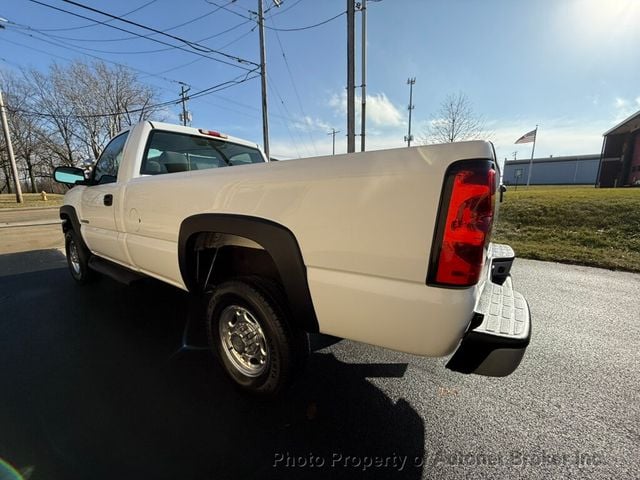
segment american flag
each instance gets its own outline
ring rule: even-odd
[[[535,129],[527,133],[518,139],[515,143],[516,144],[526,143],[530,143],[535,141],[537,129]]]

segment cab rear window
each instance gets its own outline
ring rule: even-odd
[[[224,167],[257,163],[264,163],[263,157],[258,149],[233,143],[216,138],[209,138],[173,132],[155,130],[151,132],[143,159],[140,174],[153,175]]]

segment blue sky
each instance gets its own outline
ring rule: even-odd
[[[415,76],[413,136],[420,137],[428,122],[436,118],[438,106],[449,93],[464,92],[485,120],[500,157],[529,158],[532,144],[514,145],[515,139],[540,124],[535,156],[594,153],[600,152],[602,133],[640,107],[640,0],[385,0],[368,3],[367,144],[369,149],[400,147],[407,129],[408,77]],[[338,129],[336,152],[345,152],[346,19],[344,15],[320,27],[300,31],[267,31],[271,149],[273,156],[287,157],[310,156],[331,153],[331,127]],[[24,67],[45,68],[52,61],[81,58],[84,52],[138,69],[142,80],[157,86],[162,101],[177,98],[182,80],[196,91],[235,78],[244,71],[176,49],[153,53],[134,53],[165,48],[145,38],[118,40],[132,35],[24,0],[13,0],[0,6],[0,17],[31,27],[32,31],[10,27],[0,30],[0,70],[8,71]],[[83,0],[84,4],[118,15],[146,5],[126,18],[163,31],[185,22],[194,21],[168,32],[194,42],[218,34],[202,44],[251,61],[259,61],[258,33],[254,23],[241,18],[256,8],[257,0],[208,0],[228,8],[223,10],[204,0],[135,0],[102,2]],[[194,126],[215,129],[262,144],[259,79],[190,101]],[[265,25],[283,29],[313,25],[346,11],[345,0],[283,0],[280,8],[271,8]],[[40,0],[51,5],[99,20],[106,18],[58,0]],[[178,123],[178,106],[166,110],[167,120]],[[132,26],[114,22],[110,24],[148,34]],[[356,75],[358,83],[360,39],[357,34],[358,69]]]

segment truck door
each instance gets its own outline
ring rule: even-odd
[[[126,262],[126,255],[119,239],[116,224],[116,217],[119,207],[118,203],[119,199],[118,193],[123,184],[117,182],[119,165],[122,158],[127,137],[129,132],[125,132],[111,140],[103,151],[96,164],[92,176],[92,185],[87,187],[82,194],[81,207],[81,225],[83,237],[90,250],[102,257],[121,262]]]

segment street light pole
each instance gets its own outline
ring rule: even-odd
[[[23,203],[23,197],[15,159],[6,113],[2,93],[0,89],[0,114],[9,157],[11,165],[12,173],[16,189],[16,199],[17,203]]]

